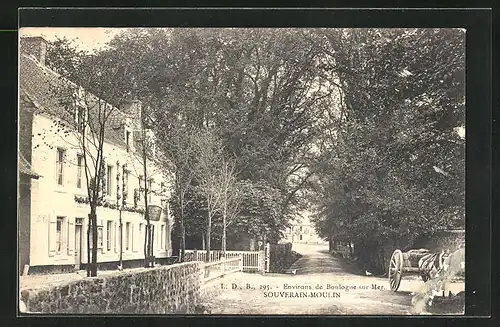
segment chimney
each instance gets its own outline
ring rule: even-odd
[[[125,114],[130,117],[132,121],[135,126],[140,126],[141,122],[141,108],[142,104],[140,100],[129,100],[120,106],[120,110]]]
[[[20,48],[21,52],[34,56],[39,62],[41,64],[45,66],[46,56],[48,45],[48,41],[42,37],[36,36],[38,37],[21,37],[20,42]]]

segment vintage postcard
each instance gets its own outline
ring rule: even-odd
[[[19,147],[18,151],[19,241],[19,314],[70,314],[333,315],[464,315],[465,302],[465,29],[455,28],[74,28],[24,27],[19,30]]]

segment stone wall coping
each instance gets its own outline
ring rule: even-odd
[[[138,268],[127,271],[112,271],[100,276],[87,277],[77,280],[69,280],[58,285],[51,285],[46,284],[44,289],[22,289],[20,293],[19,306],[21,312],[34,313],[139,313],[155,314],[178,313],[184,314],[196,312],[196,305],[199,301],[201,289],[203,267],[201,262],[185,262],[171,265],[158,266],[150,268]]]
[[[147,268],[138,268],[127,270],[119,271],[115,271],[101,275],[99,275],[91,277],[83,277],[83,279],[63,281],[65,280],[55,281],[51,282],[34,286],[29,286],[20,288],[20,293],[24,291],[34,291],[47,290],[51,289],[55,287],[62,287],[76,284],[84,282],[99,280],[105,281],[118,276],[130,276],[143,273],[157,271],[167,270],[174,269],[179,267],[188,266],[197,266],[203,264],[203,262],[195,261],[190,262],[186,262],[169,265]]]

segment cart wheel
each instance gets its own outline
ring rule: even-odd
[[[397,291],[398,287],[399,288],[402,277],[403,269],[403,256],[402,252],[398,249],[396,250],[395,250],[391,257],[388,274],[389,277],[390,287],[392,291]]]

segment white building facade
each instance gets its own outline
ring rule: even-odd
[[[57,117],[46,113],[51,103],[47,85],[58,76],[44,65],[44,52],[36,52],[46,46],[43,39],[38,38],[33,43],[40,42],[40,47],[28,47],[24,49],[21,44],[20,73],[20,115],[32,115],[32,135],[20,135],[20,146],[23,142],[22,138],[30,137],[31,167],[40,177],[31,181],[31,208],[29,228],[29,263],[30,269],[38,267],[63,267],[81,269],[87,262],[87,235],[89,206],[83,153],[76,134],[64,132],[54,127]],[[106,135],[103,150],[105,161],[105,195],[101,204],[97,209],[98,241],[98,263],[117,263],[122,252],[123,263],[144,260],[145,226],[143,191],[140,185],[144,185],[144,168],[141,157],[134,145],[137,125],[134,118],[141,103],[132,103],[129,107],[130,112],[113,109],[117,113]],[[147,168],[148,181],[148,203],[162,208],[161,215],[157,221],[152,221],[154,237],[153,254],[157,259],[171,257],[171,234],[173,222],[168,205],[169,192],[167,179],[163,170],[150,163]],[[120,242],[120,216],[122,223],[122,242]]]
[[[312,222],[310,221],[308,212],[305,212],[299,217],[291,223],[291,226],[287,228],[286,232],[284,234],[283,242],[297,243],[306,244],[327,244],[328,242],[320,237],[316,232],[315,228]]]

